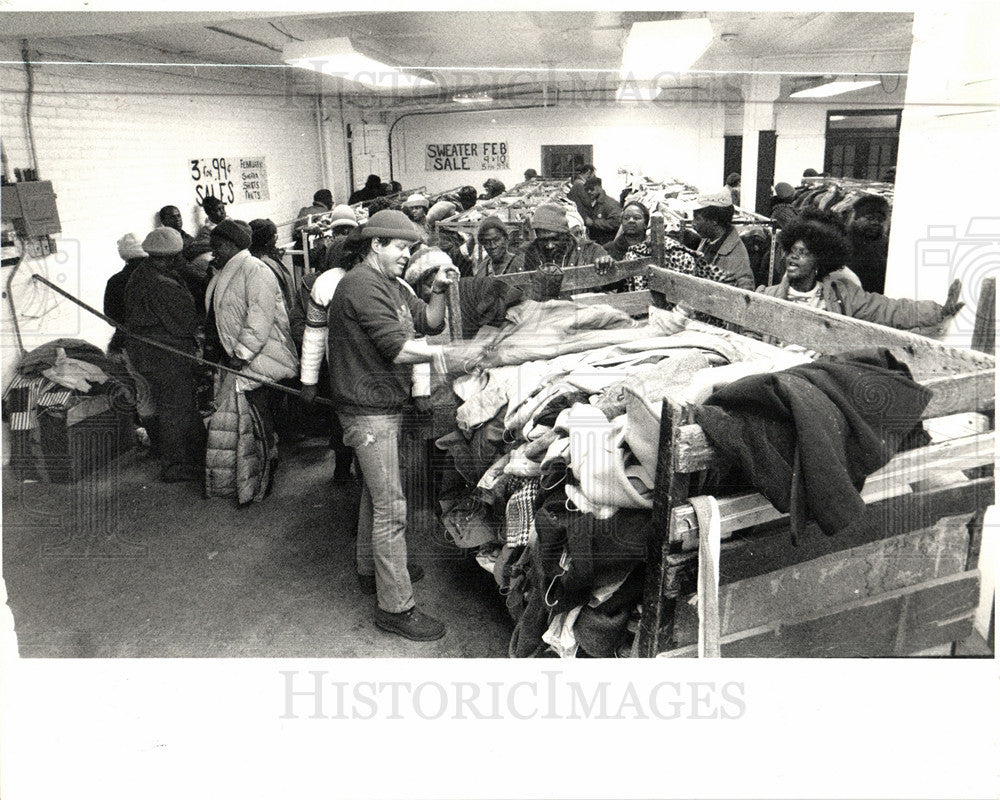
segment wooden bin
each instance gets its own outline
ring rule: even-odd
[[[979,592],[978,560],[983,514],[994,498],[993,458],[994,357],[951,347],[921,336],[801,306],[751,292],[662,269],[646,260],[619,263],[615,275],[598,274],[590,265],[565,270],[562,296],[635,275],[647,276],[649,291],[588,297],[584,302],[604,302],[640,317],[653,304],[678,303],[743,330],[764,334],[826,354],[876,346],[888,348],[932,394],[924,419],[966,412],[983,414],[990,430],[901,453],[865,483],[866,513],[861,524],[829,537],[810,524],[797,545],[792,544],[786,518],[759,494],[719,497],[724,542],[720,561],[721,655],[726,656],[888,656],[933,653],[970,635]],[[699,532],[690,503],[694,478],[719,458],[686,409],[663,402],[642,618],[632,654],[642,657],[695,655],[697,626],[691,602],[695,589]],[[457,287],[448,295],[453,337],[462,337]],[[503,276],[509,283],[526,284],[531,273]],[[993,341],[979,330],[978,341]]]

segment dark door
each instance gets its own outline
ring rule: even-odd
[[[722,178],[723,184],[730,173],[742,173],[742,135],[737,136],[724,136],[724,166]]]
[[[759,134],[757,172],[757,182],[753,210],[760,214],[769,214],[771,191],[774,181],[776,145],[776,132],[772,130],[761,130]],[[743,196],[744,207],[748,206],[749,198]]]
[[[585,164],[593,164],[593,145],[542,145],[541,154],[542,177],[548,179],[570,179]]]

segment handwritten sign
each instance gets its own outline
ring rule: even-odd
[[[205,197],[214,196],[228,204],[269,200],[269,193],[265,158],[261,156],[253,157],[219,157],[189,159],[191,177],[195,185],[198,205],[202,205]]]
[[[471,142],[467,143],[435,143],[427,144],[425,149],[426,171],[468,171],[501,170],[509,169],[507,142]]]
[[[268,201],[269,195],[265,157],[242,157],[238,158],[239,170],[239,180],[237,185],[242,194],[243,201],[249,202],[258,201]]]

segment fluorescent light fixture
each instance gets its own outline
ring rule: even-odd
[[[452,101],[461,104],[471,104],[488,102],[492,102],[493,98],[486,92],[480,92],[478,93],[465,93],[457,94],[452,97]]]
[[[661,88],[656,85],[640,85],[632,81],[627,81],[618,86],[616,93],[616,101],[621,102],[638,102],[640,101],[651,102],[657,98],[661,92]]]
[[[788,95],[792,98],[820,98],[833,96],[877,85],[881,82],[877,80],[835,80],[827,81],[819,85],[794,92]]]
[[[706,18],[687,19],[633,23],[625,43],[619,77],[624,79],[653,80],[667,73],[682,73],[689,69],[707,49],[714,37],[710,21]]]
[[[289,42],[283,49],[283,61],[292,66],[312,70],[358,83],[375,89],[410,89],[434,85],[432,81],[407,73],[357,52],[345,36],[331,39],[300,42]]]

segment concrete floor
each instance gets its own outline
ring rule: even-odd
[[[353,547],[360,483],[333,484],[334,461],[325,439],[314,438],[282,449],[283,459],[270,498],[240,509],[232,499],[205,499],[195,484],[164,484],[157,479],[158,466],[142,452],[128,454],[74,485],[21,481],[9,468],[3,472],[3,572],[22,657],[505,657],[513,625],[491,575],[443,539],[442,532],[420,491],[423,483],[416,469],[406,469],[410,499],[409,555],[428,573],[414,588],[419,606],[445,622],[449,633],[437,642],[415,643],[381,631],[372,622],[376,599],[360,593],[355,576]],[[955,648],[955,656],[990,657],[993,651],[975,634]],[[928,655],[946,655],[951,648],[945,646]]]
[[[437,642],[415,643],[377,629],[372,622],[376,599],[361,593],[354,578],[353,535],[361,484],[333,485],[333,456],[323,439],[313,439],[285,448],[272,495],[263,502],[239,509],[230,499],[205,499],[195,484],[161,484],[155,463],[144,455],[126,455],[106,469],[73,485],[20,482],[10,469],[3,474],[3,570],[22,657],[505,657],[513,624],[490,574],[446,542],[425,503],[411,501],[410,558],[425,567],[426,577],[414,586],[419,607],[445,621],[449,633]]]

